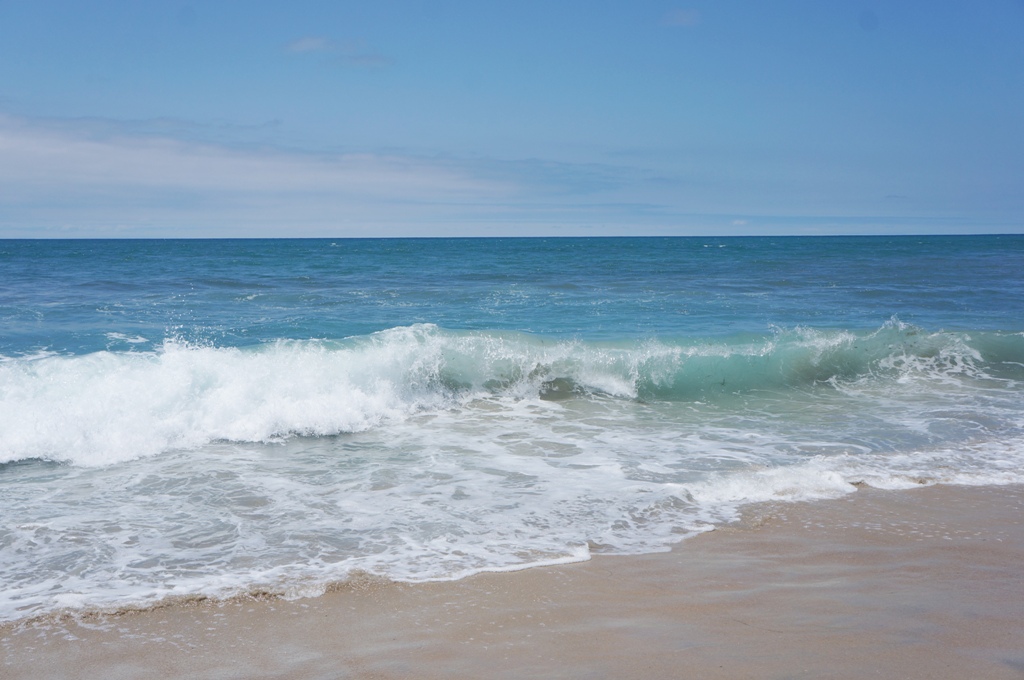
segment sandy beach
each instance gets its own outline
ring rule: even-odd
[[[408,585],[364,579],[314,599],[181,604],[143,612],[35,623],[2,629],[3,676],[12,680],[47,677],[105,678],[727,678],[1024,678],[1024,487],[939,487],[897,492],[864,489],[836,501],[752,507],[742,522],[686,541],[670,553],[635,556],[599,556],[586,563],[472,577],[458,582]]]

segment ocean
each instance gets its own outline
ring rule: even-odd
[[[864,237],[162,240],[6,240],[0,248],[0,622],[65,612],[151,607],[181,600],[255,595],[314,597],[359,574],[416,582],[584,560],[592,555],[653,553],[733,520],[748,503],[835,498],[865,485],[893,490],[932,484],[992,485],[1024,482],[1024,235]]]

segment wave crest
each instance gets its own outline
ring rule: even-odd
[[[104,465],[174,449],[198,447],[213,441],[268,442],[292,435],[327,436],[376,428],[426,410],[457,408],[469,400],[493,397],[559,399],[589,397],[676,401],[717,399],[723,395],[856,384],[860,381],[947,383],[951,381],[1024,378],[1024,334],[929,333],[894,320],[871,333],[805,329],[778,330],[774,334],[709,341],[634,341],[619,343],[591,343],[508,333],[446,331],[430,324],[402,327],[344,341],[281,341],[254,348],[213,348],[168,341],[155,352],[101,352],[77,356],[41,355],[0,361],[0,463],[33,458],[87,465]]]

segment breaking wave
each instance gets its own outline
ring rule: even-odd
[[[716,401],[746,394],[813,389],[850,389],[862,385],[917,383],[924,389],[943,389],[951,383],[1024,380],[1024,333],[930,332],[892,320],[873,332],[795,328],[766,335],[703,340],[674,339],[600,343],[508,333],[448,331],[426,323],[338,341],[282,340],[252,348],[198,346],[168,339],[157,351],[98,352],[85,355],[43,355],[0,359],[0,463],[34,458],[89,466],[109,464],[172,450],[194,448],[217,441],[270,442],[293,436],[327,436],[368,430],[403,420],[417,413],[458,409],[473,400],[492,397],[557,399],[618,399],[648,401]]]

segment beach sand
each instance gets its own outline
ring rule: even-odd
[[[939,487],[893,492],[866,489],[834,501],[756,506],[739,523],[683,542],[673,552],[639,556],[598,556],[586,563],[472,577],[458,582],[408,585],[362,579],[315,599],[182,604],[137,613],[25,624],[0,630],[0,676],[11,680],[50,678],[485,678],[1024,678],[1024,487]]]

